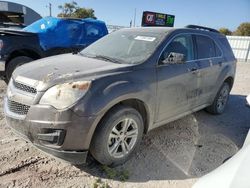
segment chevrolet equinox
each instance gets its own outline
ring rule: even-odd
[[[124,163],[138,147],[143,135],[153,129],[191,113],[205,108],[209,112],[213,114],[221,114],[224,110],[235,78],[236,61],[231,48],[225,36],[212,28],[190,25],[179,29],[173,28],[153,27],[122,29],[108,35],[94,43],[77,54],[66,54],[46,58],[21,66],[15,70],[9,83],[4,103],[4,108],[7,124],[40,149],[53,155],[75,164],[85,163],[89,153],[102,164],[115,166]]]

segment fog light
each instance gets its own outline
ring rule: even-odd
[[[59,146],[63,144],[66,132],[65,130],[53,129],[42,129],[42,133],[37,134],[38,141],[39,139],[43,144],[48,145],[55,145]]]

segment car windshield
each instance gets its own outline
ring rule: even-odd
[[[132,64],[136,64],[140,63],[144,61],[152,55],[156,48],[162,40],[165,35],[161,33],[157,32],[137,31],[127,29],[118,31],[112,33],[94,43],[80,52],[84,56],[102,59],[116,63]]]

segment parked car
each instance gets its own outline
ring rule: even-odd
[[[250,182],[248,172],[249,174],[250,156],[250,131],[249,131],[246,138],[243,146],[233,157],[228,160],[223,164],[211,172],[206,175],[202,177],[194,184],[193,188],[209,188],[213,187],[228,188],[249,188],[250,186]]]
[[[84,163],[89,152],[99,162],[106,165],[118,165],[124,163],[138,147],[143,135],[155,128],[194,112],[206,108],[208,112],[215,114],[222,114],[227,104],[230,91],[234,83],[236,64],[236,60],[225,36],[212,29],[199,26],[189,26],[185,28],[180,29],[162,28],[138,28],[122,29],[106,36],[89,46],[77,54],[69,54],[51,57],[36,61],[20,67],[16,69],[8,86],[7,96],[4,103],[4,108],[7,124],[16,130],[42,150],[73,163]]]
[[[25,63],[45,57],[51,56],[59,54],[75,52],[79,51],[83,49],[90,44],[94,42],[109,33],[104,22],[98,20],[90,19],[69,19],[71,18],[64,19],[51,17],[47,17],[39,20],[21,30],[0,29],[0,66],[1,76],[6,77],[8,81],[11,77],[11,75],[15,68]]]

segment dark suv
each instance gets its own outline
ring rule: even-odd
[[[144,134],[153,129],[191,113],[205,108],[213,114],[221,114],[224,110],[234,81],[236,65],[236,60],[225,36],[213,29],[192,25],[182,29],[159,28],[141,28],[123,29],[108,35],[86,48],[78,54],[67,54],[46,58],[20,67],[15,71],[9,84],[4,104],[4,108],[8,125],[15,129],[38,147],[43,150],[73,163],[85,163],[88,152],[99,162],[106,165],[119,165],[128,159],[139,144]]]

